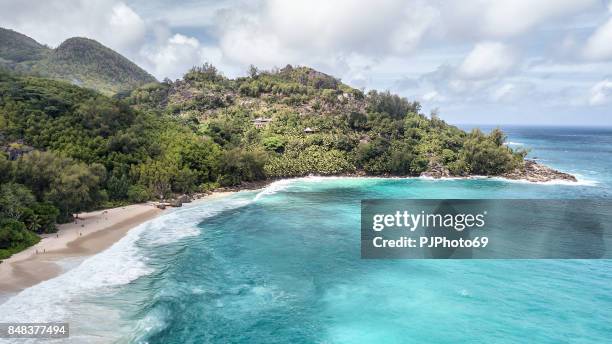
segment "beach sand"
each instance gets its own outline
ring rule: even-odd
[[[79,214],[75,222],[59,225],[57,233],[43,235],[39,243],[4,260],[0,265],[0,303],[12,294],[51,278],[55,277],[64,272],[59,263],[61,259],[91,256],[108,248],[125,236],[129,230],[164,213],[164,211],[155,207],[153,203],[132,205],[84,213]],[[229,191],[217,191],[188,203],[194,205],[200,201],[220,198],[233,194],[235,190]]]
[[[72,223],[59,225],[58,233],[44,235],[39,243],[4,260],[0,266],[0,294],[14,293],[61,274],[63,270],[57,263],[60,259],[93,255],[104,250],[120,239],[132,228],[155,217],[164,212],[150,204],[137,204],[127,206],[79,214],[78,219]]]

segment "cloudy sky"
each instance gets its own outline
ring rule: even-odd
[[[73,36],[83,36],[95,39],[127,56],[161,80],[166,77],[177,79],[191,66],[211,62],[229,77],[244,75],[250,63],[265,69],[289,64],[310,66],[338,77],[353,87],[369,89],[387,89],[422,103],[426,111],[438,108],[441,117],[452,123],[509,124],[561,124],[612,125],[612,0],[487,0],[438,1],[412,0],[307,0],[216,1],[108,0],[0,0],[0,26],[16,30],[52,47]]]

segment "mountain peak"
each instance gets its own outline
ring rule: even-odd
[[[85,37],[72,37],[65,40],[58,46],[56,50],[70,49],[77,48],[81,46],[90,46],[100,48],[110,49],[105,46],[96,40]]]
[[[25,35],[10,29],[0,28],[0,58],[11,62],[18,63],[29,60],[38,60],[43,58],[50,49],[31,38]]]
[[[12,30],[0,29],[0,64],[19,72],[32,73],[42,76],[63,80],[89,88],[95,89],[108,95],[128,89],[134,88],[147,83],[157,81],[154,77],[125,57],[95,40],[83,37],[75,37],[67,39],[55,49],[49,49],[29,37]]]

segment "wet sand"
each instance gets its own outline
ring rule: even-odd
[[[63,270],[57,262],[61,259],[93,255],[106,249],[119,240],[132,228],[157,216],[164,212],[150,204],[139,204],[79,214],[74,223],[58,225],[59,233],[45,234],[39,243],[4,260],[0,266],[0,293],[14,293],[61,274]]]

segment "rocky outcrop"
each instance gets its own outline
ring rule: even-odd
[[[575,182],[577,182],[577,178],[570,174],[558,171],[547,166],[540,164],[533,160],[525,160],[524,166],[506,174],[502,175],[502,177],[515,180],[524,180],[532,182],[545,182],[557,180]]]
[[[421,173],[420,176],[423,177],[435,178],[435,179],[451,177],[451,175],[448,169],[441,163],[432,159],[429,163],[428,166],[427,171]]]
[[[183,203],[187,203],[191,202],[191,197],[184,195],[188,198],[183,198],[183,196],[180,197],[176,199],[172,199],[164,201],[156,202],[153,203],[154,206],[160,209],[165,209],[168,207],[182,207]],[[187,202],[183,202],[182,198],[183,199],[187,199]]]
[[[193,200],[192,199],[189,195],[183,194],[177,198],[177,202],[178,201],[182,203],[189,203]]]
[[[577,182],[577,178],[570,174],[558,171],[547,166],[540,164],[534,160],[525,160],[523,166],[505,174],[501,175],[501,177],[514,180],[523,180],[531,182],[567,181],[572,182]],[[442,178],[453,177],[447,168],[443,164],[433,159],[429,163],[427,170],[419,175],[425,177],[438,179]]]

